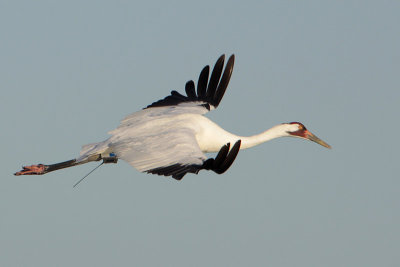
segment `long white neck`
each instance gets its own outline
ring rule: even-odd
[[[242,140],[241,147],[241,149],[244,149],[252,147],[258,145],[276,138],[287,136],[290,136],[287,132],[287,125],[283,124],[279,124],[259,134],[247,137],[243,137],[237,136],[239,137],[237,138]]]
[[[247,137],[238,136],[228,132],[223,129],[213,122],[207,118],[201,115],[196,117],[196,121],[191,117],[194,126],[197,130],[196,138],[200,147],[203,152],[218,152],[222,146],[228,143],[233,144],[240,139],[242,141],[240,149],[244,149],[252,147],[276,138],[290,135],[287,132],[289,126],[286,124],[280,124],[273,127],[259,134],[253,136]]]

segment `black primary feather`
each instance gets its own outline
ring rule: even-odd
[[[221,55],[217,61],[214,67],[209,80],[209,66],[204,67],[199,76],[197,87],[197,96],[194,82],[191,80],[186,83],[185,89],[187,97],[175,91],[171,91],[171,95],[149,105],[146,108],[169,106],[173,106],[185,102],[205,102],[199,104],[210,110],[210,105],[217,108],[224,94],[229,83],[233,68],[235,56],[231,55],[225,67],[225,69],[222,74],[225,57],[225,55]]]

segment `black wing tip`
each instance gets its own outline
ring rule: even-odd
[[[171,177],[177,180],[181,180],[187,173],[193,173],[197,174],[199,171],[199,165],[183,165],[178,163],[172,165],[148,170],[146,171],[147,173],[160,175],[167,176],[173,176]]]
[[[226,68],[229,68],[231,73],[232,73],[235,61],[235,56],[233,53],[229,58],[226,65]]]
[[[235,58],[235,54],[231,54],[229,57],[226,65],[228,65],[229,62],[232,62],[229,64],[234,64]],[[220,60],[225,61],[225,54],[223,54],[218,58],[217,62],[222,61]]]
[[[217,59],[219,60],[217,60],[215,65],[223,63],[221,64],[223,64],[225,60],[225,54],[223,54]]]
[[[216,108],[217,108],[223,97],[230,81],[231,76],[233,71],[235,57],[233,53],[228,60],[227,65],[226,63],[225,69],[219,82],[218,87],[215,92],[213,100],[214,106]]]
[[[215,171],[218,174],[222,174],[227,171],[234,161],[240,149],[241,144],[241,140],[238,140],[230,150],[229,149],[230,147],[230,143],[225,144],[227,145],[222,146],[220,150],[215,159],[210,159],[206,160],[201,168],[203,169]]]
[[[235,58],[235,54],[234,53],[230,55],[228,60],[232,60],[230,59],[234,60]],[[221,60],[225,60],[225,54],[222,54],[218,59],[217,61],[223,59]]]
[[[174,90],[170,95],[145,107],[144,109],[156,107],[172,106],[177,105],[183,102],[187,102],[200,101],[205,102],[211,105],[215,108],[218,106],[225,92],[230,80],[234,64],[235,56],[233,53],[229,58],[225,66],[225,70],[223,70],[225,59],[225,54],[222,54],[217,60],[211,73],[211,77],[209,77],[210,69],[209,65],[206,65],[202,70],[199,77],[197,88],[197,96],[193,81],[188,81],[185,86],[186,96],[183,95]]]

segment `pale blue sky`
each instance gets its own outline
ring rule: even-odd
[[[400,266],[400,234],[399,122],[400,108],[400,1],[265,1],[171,1],[1,1],[0,6],[0,48],[2,147],[0,158],[3,167],[0,183],[0,266]],[[208,115],[225,129],[241,135],[252,135],[282,122],[301,121],[313,132],[334,147],[329,150],[310,142],[288,138],[269,142],[258,147],[240,152],[232,167],[223,175],[203,171],[198,175],[188,175],[180,182],[168,178],[140,173],[124,162],[103,166],[74,190],[71,185],[97,165],[90,164],[41,176],[16,177],[12,175],[21,165],[57,162],[77,157],[81,145],[106,139],[108,131],[116,127],[123,117],[165,96],[173,89],[183,91],[186,80],[195,79],[204,65],[211,64],[223,53],[237,55],[230,85],[218,110]]]

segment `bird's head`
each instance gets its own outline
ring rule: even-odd
[[[327,143],[323,141],[306,129],[306,128],[302,123],[298,122],[292,122],[290,123],[284,123],[286,130],[287,136],[295,137],[309,140],[321,145],[327,148],[331,148],[331,146],[327,144]]]

